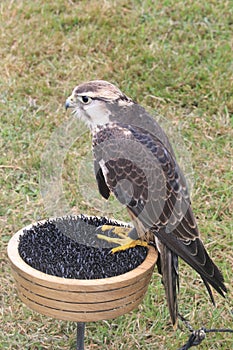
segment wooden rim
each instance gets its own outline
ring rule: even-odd
[[[32,309],[45,315],[61,319],[82,322],[95,321],[105,319],[110,319],[124,314],[137,307],[142,300],[147,290],[148,286],[158,255],[154,247],[149,247],[147,256],[143,263],[136,268],[124,274],[108,278],[84,280],[65,278],[49,275],[33,268],[26,263],[20,256],[18,251],[19,237],[24,234],[24,230],[30,229],[33,225],[30,225],[18,231],[10,240],[8,244],[8,256],[11,263],[13,275],[15,279],[19,295],[22,301]],[[43,223],[43,221],[37,223]]]
[[[157,253],[154,247],[148,246],[148,253],[146,259],[136,268],[124,274],[112,277],[99,279],[95,279],[85,280],[65,278],[46,274],[40,271],[35,269],[26,263],[20,256],[18,251],[19,237],[24,234],[23,230],[29,230],[33,225],[29,225],[15,233],[10,240],[8,244],[8,256],[12,265],[13,265],[15,269],[21,271],[24,275],[28,275],[29,278],[34,277],[38,280],[43,284],[46,285],[48,280],[53,283],[62,286],[69,286],[67,287],[74,286],[82,287],[81,286],[87,287],[92,285],[96,285],[98,280],[98,285],[103,285],[106,287],[110,287],[114,284],[119,282],[121,286],[125,280],[133,279],[135,275],[137,278],[147,270],[154,267],[157,257]],[[39,222],[42,223],[43,221]]]

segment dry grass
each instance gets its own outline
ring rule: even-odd
[[[6,254],[7,244],[12,234],[25,225],[48,215],[41,200],[39,183],[40,161],[52,132],[70,117],[64,111],[64,101],[78,82],[98,78],[106,79],[119,85],[122,90],[145,106],[158,110],[181,135],[189,152],[195,177],[195,184],[192,196],[194,208],[204,240],[211,255],[222,270],[229,290],[228,298],[224,300],[216,295],[217,309],[211,306],[204,288],[196,274],[182,263],[181,272],[180,310],[190,321],[194,327],[232,327],[232,282],[233,278],[232,233],[232,130],[233,122],[232,35],[233,13],[230,1],[149,1],[86,1],[24,1],[20,0],[10,1],[3,0],[0,5],[1,25],[1,44],[0,89],[2,148],[0,169],[2,173],[1,210],[1,269],[2,299],[0,342],[0,349],[75,349],[75,324],[56,321],[32,312],[23,305],[17,297]],[[171,328],[159,275],[155,274],[145,300],[138,310],[112,321],[88,324],[86,334],[87,349],[176,349],[187,340],[187,330],[183,329],[174,333]],[[62,175],[68,204],[75,210],[94,214],[98,211],[86,199],[78,185],[78,164],[85,158],[90,146],[90,138],[85,134],[68,150]],[[232,337],[228,334],[215,334],[207,337],[200,349],[231,349]]]

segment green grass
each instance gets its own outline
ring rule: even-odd
[[[1,180],[1,287],[2,301],[0,339],[0,349],[64,349],[75,349],[75,324],[51,319],[31,311],[18,300],[6,253],[7,244],[13,233],[27,224],[48,216],[41,199],[39,182],[41,158],[52,135],[60,125],[69,120],[69,116],[64,109],[64,103],[74,86],[83,81],[98,78],[105,79],[117,84],[124,92],[151,110],[156,110],[168,120],[168,124],[177,131],[185,144],[193,166],[185,164],[187,169],[192,168],[195,181],[192,196],[193,206],[203,238],[210,253],[224,274],[229,291],[226,301],[216,294],[217,308],[211,306],[204,287],[198,276],[182,263],[181,270],[180,310],[196,328],[203,326],[209,328],[232,327],[232,282],[233,278],[232,229],[232,157],[233,121],[232,38],[233,12],[232,1],[202,0],[132,1],[125,0],[107,1],[44,1],[9,1],[3,0],[0,5],[1,25],[1,39],[0,92],[2,145],[0,169],[2,173]],[[186,342],[188,333],[184,326],[175,333],[171,327],[159,275],[155,273],[147,294],[139,308],[131,313],[114,320],[87,324],[86,349],[177,349]],[[100,206],[94,205],[87,199],[78,185],[79,168],[90,149],[90,138],[87,133],[76,140],[66,155],[62,174],[63,184],[67,202],[74,212],[100,213]],[[200,349],[230,349],[232,345],[232,335],[221,333],[208,335]],[[115,211],[114,216],[124,218],[124,213],[113,203],[108,212]]]

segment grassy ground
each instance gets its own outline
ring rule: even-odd
[[[31,311],[21,303],[17,296],[6,253],[7,244],[12,234],[25,225],[48,215],[42,204],[39,182],[41,158],[52,133],[70,117],[64,110],[65,99],[77,83],[90,79],[101,78],[116,83],[122,90],[142,104],[156,110],[165,117],[174,128],[178,129],[190,155],[195,181],[192,197],[193,205],[205,243],[211,255],[224,274],[229,291],[227,300],[216,295],[217,308],[212,307],[199,277],[186,266],[181,264],[180,310],[190,321],[194,327],[232,327],[232,282],[233,278],[232,233],[232,143],[233,87],[232,40],[233,10],[231,1],[203,0],[131,1],[127,0],[105,1],[20,0],[10,1],[3,0],[0,5],[1,23],[1,39],[0,92],[2,145],[0,169],[2,173],[1,180],[1,288],[2,302],[0,338],[0,349],[75,349],[75,324],[53,320]],[[112,321],[87,324],[86,349],[176,349],[186,342],[188,333],[184,327],[175,333],[171,328],[159,275],[155,273],[147,295],[138,310]],[[84,196],[78,185],[78,164],[86,157],[90,144],[90,137],[84,133],[67,152],[62,175],[67,202],[76,212],[101,213]],[[200,349],[231,349],[232,341],[230,334],[213,334],[206,339]]]

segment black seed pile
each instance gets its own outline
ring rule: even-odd
[[[148,251],[146,247],[138,246],[134,248],[111,254],[112,243],[109,248],[102,245],[109,245],[109,243],[98,239],[96,235],[99,226],[105,224],[113,224],[118,225],[114,222],[111,222],[105,218],[89,218],[82,216],[80,217],[69,217],[59,218],[55,220],[49,220],[41,224],[36,225],[27,230],[20,236],[18,250],[21,257],[27,264],[36,269],[50,275],[54,275],[59,277],[79,279],[97,279],[115,276],[125,273],[139,266],[145,259]],[[111,232],[106,231],[103,233],[111,236]]]

